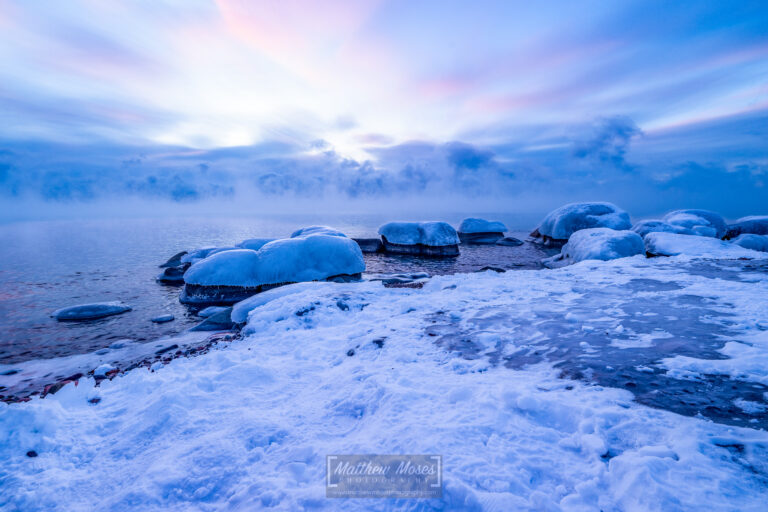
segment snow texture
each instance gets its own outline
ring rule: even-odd
[[[257,251],[245,249],[239,249],[219,253],[196,262],[184,273],[184,283],[208,286],[231,286],[254,287],[259,285],[258,275],[260,259]]]
[[[689,229],[695,234],[708,237],[721,238],[726,234],[727,226],[723,218],[717,213],[705,210],[691,209],[686,210],[679,210],[671,212],[664,216],[663,221],[667,223]]]
[[[318,234],[333,236],[346,237],[345,234],[331,227],[325,226],[310,226],[295,231],[291,234],[291,238],[304,237],[311,235]]]
[[[254,250],[255,251],[259,250],[265,244],[275,240],[271,238],[255,238],[251,239],[247,239],[237,244],[238,248]]]
[[[728,226],[728,230],[727,237],[732,238],[742,234],[747,234],[768,235],[768,216],[749,216],[737,220],[735,223]]]
[[[133,371],[97,386],[87,377],[49,397],[19,404],[0,404],[1,508],[26,511],[123,510],[367,510],[732,511],[763,511],[768,500],[768,432],[721,424],[638,405],[629,391],[560,378],[560,369],[545,361],[515,369],[489,362],[498,350],[527,352],[545,335],[533,321],[539,312],[564,314],[589,296],[592,307],[572,316],[574,325],[615,321],[616,306],[599,306],[601,300],[636,300],[632,281],[672,283],[678,287],[649,296],[703,297],[729,314],[722,319],[743,343],[732,343],[764,358],[752,366],[751,359],[703,361],[721,371],[764,380],[768,374],[768,333],[760,328],[768,282],[724,281],[716,286],[703,274],[683,271],[684,259],[633,259],[585,263],[556,270],[435,276],[420,289],[388,289],[374,282],[343,284],[311,283],[250,310],[244,337],[200,357],[176,359],[164,366]],[[325,455],[336,453],[438,453],[444,456],[444,496],[442,500],[330,500],[325,498]],[[480,352],[472,358],[438,344],[425,330],[436,321],[464,329]],[[756,411],[762,404],[753,400],[740,406]],[[31,449],[40,455],[33,459],[25,455]]]
[[[611,203],[603,202],[590,202],[588,203],[573,203],[565,205],[549,213],[537,229],[538,234],[551,239],[565,241],[576,231],[584,229],[600,227],[610,228],[616,230],[627,230],[631,228],[630,218],[628,214]]]
[[[565,265],[587,260],[609,260],[634,256],[644,254],[645,249],[642,237],[633,231],[618,231],[607,228],[591,228],[578,231],[572,234],[567,243],[563,247],[560,254],[552,260]]]
[[[458,231],[462,233],[504,233],[508,228],[501,222],[497,221],[492,221],[476,218],[466,218],[461,223]]]
[[[708,258],[761,258],[766,256],[759,252],[741,247],[732,243],[709,237],[659,232],[653,232],[645,236],[644,241],[647,253],[654,256],[669,256],[684,255],[693,257]]]
[[[690,230],[683,227],[670,224],[660,220],[646,220],[639,222],[632,227],[632,231],[636,232],[642,237],[652,232],[668,232],[680,234],[695,234]]]
[[[744,233],[732,240],[732,244],[738,245],[744,248],[762,252],[768,252],[768,235],[761,235]]]
[[[131,307],[117,301],[115,302],[109,302],[85,304],[67,307],[55,311],[51,314],[57,321],[80,321],[91,320],[119,314],[126,312],[131,311]]]
[[[401,245],[420,245],[438,247],[454,245],[459,244],[458,234],[454,228],[445,222],[431,221],[433,222],[391,222],[383,225],[379,228],[378,233],[386,238],[389,243]]]

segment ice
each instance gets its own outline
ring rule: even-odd
[[[237,244],[238,248],[254,250],[255,251],[259,250],[265,244],[275,240],[276,239],[270,238],[253,238],[251,239],[247,239]]]
[[[381,226],[377,232],[389,242],[393,244],[406,245],[420,245],[437,247],[455,245],[459,243],[458,235],[453,227],[444,222],[391,222]]]
[[[172,321],[175,319],[174,315],[170,314],[164,314],[166,315],[162,315],[155,317],[154,317],[150,320],[155,323],[164,323]]]
[[[322,282],[307,282],[288,285],[266,291],[252,296],[233,305],[231,315],[231,320],[237,324],[245,324],[249,313],[256,308],[264,305],[275,299],[309,290],[321,290],[329,286],[334,286],[336,283]]]
[[[768,432],[714,422],[639,405],[628,390],[561,377],[560,354],[531,361],[534,351],[550,351],[546,337],[564,333],[561,318],[583,304],[567,325],[581,333],[567,349],[580,350],[580,342],[617,339],[631,329],[628,314],[606,306],[635,303],[641,282],[646,306],[670,297],[685,302],[696,296],[728,316],[710,315],[707,328],[735,330],[728,335],[751,353],[711,363],[731,363],[733,373],[765,378],[768,344],[759,339],[767,282],[726,281],[701,275],[681,260],[655,258],[588,262],[556,270],[435,276],[420,289],[388,289],[375,282],[341,284],[312,283],[253,308],[247,316],[246,336],[201,356],[134,370],[96,386],[89,377],[65,386],[54,395],[20,404],[0,404],[0,455],[3,483],[2,508],[23,511],[116,510],[373,510],[410,509],[451,510],[763,510],[767,500]],[[331,500],[325,498],[325,456],[337,453],[440,453],[444,457],[443,500]],[[529,363],[513,368],[492,362],[499,349],[507,359],[521,352]],[[758,413],[765,402],[744,394],[734,406]],[[610,323],[610,336],[579,329],[584,321],[597,326]],[[458,347],[475,346],[476,352],[450,347],[452,328]],[[691,312],[698,319],[708,310],[690,304]],[[615,323],[620,314],[625,330],[620,334]]]
[[[573,203],[565,205],[549,213],[537,229],[533,232],[532,236],[564,242],[575,232],[583,229],[601,227],[617,230],[627,230],[631,228],[630,218],[628,214],[611,203],[603,202],[592,202],[588,203]]]
[[[657,232],[652,232],[645,236],[644,240],[647,253],[654,256],[673,256],[682,255],[707,258],[759,258],[766,257],[762,253],[744,248],[734,244],[714,238],[691,235]]]
[[[642,237],[633,231],[618,231],[607,228],[589,228],[577,231],[571,235],[568,241],[563,247],[560,254],[551,259],[547,263],[553,266],[561,266],[587,260],[610,260],[644,254],[645,250]]]
[[[727,238],[734,238],[741,234],[747,234],[768,235],[768,216],[748,216],[750,217],[739,218],[735,223],[728,226]]]
[[[476,218],[466,218],[461,223],[458,232],[463,233],[503,233],[507,231],[507,227],[502,222],[496,221],[492,221]]]
[[[762,252],[768,252],[768,235],[761,235],[745,233],[738,235],[735,239],[731,240],[733,244],[740,246],[744,248]]]
[[[54,311],[51,315],[59,321],[80,321],[91,320],[119,314],[131,311],[131,307],[115,300],[114,302],[108,302],[85,304],[67,307]]]
[[[680,234],[694,234],[691,230],[683,227],[670,224],[660,220],[646,220],[639,222],[632,227],[632,231],[636,232],[642,237],[652,232],[668,232]]]
[[[180,261],[183,263],[193,264],[215,254],[236,249],[238,247],[216,247],[211,246],[207,247],[194,250],[180,257]]]
[[[254,287],[259,285],[258,279],[259,257],[257,251],[245,249],[236,249],[238,250],[225,251],[203,259],[193,264],[184,274],[184,283],[207,286],[229,286]]]
[[[227,307],[217,306],[210,306],[200,310],[196,315],[203,318],[207,318],[211,316],[226,310],[231,309]]]
[[[686,210],[679,210],[671,212],[664,216],[663,221],[667,223],[689,229],[695,234],[708,237],[721,238],[726,234],[727,226],[723,218],[717,213],[705,210],[691,209]]]
[[[291,234],[291,238],[304,237],[311,235],[318,234],[333,236],[346,237],[346,235],[339,231],[334,228],[326,226],[310,226],[295,231]]]

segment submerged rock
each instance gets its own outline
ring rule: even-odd
[[[734,238],[742,234],[768,235],[768,216],[749,216],[738,219],[735,223],[728,226],[725,238],[727,239]]]
[[[725,236],[727,229],[724,219],[717,213],[705,210],[691,209],[685,210],[678,210],[671,212],[664,216],[663,221],[669,224],[687,229],[692,232],[688,234],[718,238]]]
[[[160,268],[177,267],[183,265],[181,258],[187,254],[187,251],[182,251],[169,258],[166,262],[159,266]]]
[[[538,227],[531,233],[532,237],[540,239],[546,244],[560,245],[566,243],[572,234],[580,230],[599,227],[617,230],[628,230],[631,226],[628,214],[611,203],[603,202],[590,202],[586,203],[573,203],[565,205],[549,213]]]
[[[513,246],[519,246],[524,244],[524,242],[516,238],[512,237],[505,237],[496,241],[496,245],[515,247]]]
[[[604,261],[633,256],[645,253],[645,249],[642,237],[633,231],[626,230],[618,231],[607,228],[591,228],[578,231],[572,234],[568,241],[563,247],[560,254],[545,261],[545,266],[552,268],[571,264],[587,260],[600,260]]]
[[[489,221],[477,218],[466,218],[461,223],[458,231],[458,235],[461,242],[467,244],[494,244],[500,239],[504,238],[504,233],[507,229],[503,223],[496,221]]]
[[[396,254],[404,254],[422,256],[444,256],[451,257],[459,255],[458,245],[460,241],[454,228],[445,222],[391,222],[381,226],[378,231],[382,238],[385,252]]]
[[[155,323],[166,323],[174,320],[175,319],[174,315],[170,314],[165,314],[167,315],[163,315],[152,318],[151,321]]]
[[[376,253],[383,252],[384,248],[383,241],[379,238],[353,238],[354,241],[359,245],[362,252],[365,253]]]
[[[157,276],[156,281],[167,284],[184,284],[183,274],[184,276],[184,267],[167,267]]]
[[[119,314],[130,311],[132,308],[119,302],[106,302],[102,303],[96,303],[71,306],[57,310],[51,315],[59,321],[80,321],[97,319]]]

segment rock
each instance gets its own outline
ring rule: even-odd
[[[187,254],[187,251],[182,251],[170,257],[164,264],[159,266],[160,268],[177,267],[182,265],[181,258]]]
[[[157,276],[157,281],[166,284],[183,284],[184,282],[183,276],[184,272],[183,267],[166,267],[160,275]]]
[[[105,302],[103,303],[95,303],[72,306],[60,309],[51,314],[57,321],[81,321],[97,319],[119,314],[131,311],[132,308],[119,302]]]
[[[501,239],[503,239],[503,232],[488,232],[468,233],[458,232],[459,238],[462,244],[477,245],[492,245],[497,243]]]
[[[723,218],[717,213],[705,210],[691,209],[685,210],[678,210],[671,212],[664,216],[663,221],[669,224],[689,229],[692,233],[683,233],[718,238],[722,238],[727,233],[727,226]]]
[[[94,377],[98,377],[105,378],[109,372],[115,369],[114,367],[108,364],[104,363],[99,366],[94,370],[93,375]]]
[[[206,318],[205,320],[196,326],[190,329],[190,331],[210,331],[231,330],[235,328],[235,325],[232,321],[231,316],[232,308],[224,308],[226,309]]]
[[[167,315],[163,315],[152,318],[151,321],[155,323],[166,323],[174,320],[175,319],[174,315],[170,314],[165,314]]]
[[[734,238],[742,234],[768,235],[768,216],[748,216],[737,220],[734,224],[729,225],[725,237],[727,239]]]
[[[476,271],[479,272],[491,271],[495,272],[500,273],[505,273],[506,271],[505,269],[498,267],[490,266],[486,266]]]
[[[631,229],[642,237],[652,232],[667,232],[681,234],[695,234],[690,230],[683,227],[670,224],[660,220],[644,220],[646,221],[641,221],[634,225]]]
[[[507,246],[513,247],[523,245],[524,242],[516,238],[512,237],[505,237],[496,241],[496,245]]]
[[[568,241],[563,247],[560,254],[544,261],[545,266],[552,268],[563,266],[587,260],[600,260],[604,261],[644,254],[645,248],[642,237],[633,231],[625,230],[619,231],[608,228],[590,228],[579,230],[572,234]]]
[[[732,243],[741,247],[761,252],[768,252],[768,235],[761,235],[744,233],[732,240]]]
[[[536,230],[531,233],[532,237],[541,239],[547,245],[561,245],[567,242],[571,235],[579,230],[602,227],[617,230],[628,230],[631,226],[628,214],[611,203],[603,202],[591,202],[587,203],[573,203],[565,205],[549,213]]]
[[[453,257],[459,255],[458,245],[460,241],[456,232],[450,225],[444,222],[391,222],[379,227],[379,233],[382,237],[385,252],[396,254],[403,254],[420,256]]]
[[[26,452],[26,456],[32,458],[38,457],[38,453],[34,450],[30,450]]]
[[[477,218],[466,218],[461,223],[458,231],[458,235],[461,242],[467,244],[494,244],[500,239],[504,238],[504,233],[507,229],[503,223],[496,221],[489,221]]]
[[[353,238],[354,241],[359,245],[362,252],[365,253],[376,253],[383,252],[384,248],[383,243],[380,238]]]

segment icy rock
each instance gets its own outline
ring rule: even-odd
[[[305,237],[311,235],[318,235],[316,234],[332,236],[345,237],[347,236],[345,234],[333,228],[326,226],[310,226],[295,231],[291,234],[291,238]]]
[[[761,253],[738,246],[715,238],[692,235],[657,232],[644,236],[644,242],[646,251],[649,256],[671,256],[684,255],[709,258],[750,258],[761,257]]]
[[[633,231],[626,230],[618,231],[607,228],[591,228],[578,231],[572,234],[568,241],[563,247],[560,254],[545,261],[545,266],[554,267],[563,266],[587,260],[610,260],[643,254],[645,250],[642,237]]]
[[[459,252],[458,247],[460,241],[454,228],[445,222],[391,222],[381,226],[378,231],[382,238],[385,252],[399,254],[406,254],[426,256],[458,256]]]
[[[112,365],[105,363],[99,366],[94,370],[93,375],[95,377],[106,377],[106,374],[111,371],[115,369]]]
[[[204,321],[189,330],[194,332],[201,331],[211,331],[230,330],[234,328],[235,326],[231,319],[231,314],[232,308],[228,307],[208,317]]]
[[[768,235],[761,235],[745,233],[740,235],[731,241],[732,243],[741,247],[761,252],[768,252]]]
[[[360,247],[363,253],[375,253],[382,252],[384,248],[383,244],[380,238],[352,238]]]
[[[131,310],[131,307],[118,302],[106,302],[102,303],[96,303],[79,305],[63,308],[55,311],[51,315],[59,321],[79,321],[96,319],[106,317],[123,313]]]
[[[276,286],[297,282],[321,280],[343,275],[358,275],[366,269],[360,248],[353,240],[345,237],[322,234],[310,234],[293,238],[277,240],[266,244],[258,251],[243,249],[227,251],[209,257],[193,265],[185,274],[185,287],[180,300],[188,304],[234,304],[252,295]]]
[[[691,230],[683,227],[670,224],[660,220],[644,220],[646,221],[641,221],[634,225],[631,229],[642,237],[652,232],[668,232],[682,234],[693,234]]]
[[[207,318],[222,311],[229,309],[230,308],[219,306],[210,306],[203,309],[197,313],[197,316],[204,318]]]
[[[162,315],[152,318],[151,321],[155,323],[166,323],[174,320],[175,319],[174,315],[170,314],[165,314],[167,315]]]
[[[523,245],[524,242],[516,238],[512,237],[505,237],[496,241],[496,245],[507,246],[513,247]]]
[[[628,214],[611,203],[603,202],[591,202],[589,203],[573,203],[565,205],[549,213],[542,222],[538,228],[531,233],[532,237],[542,239],[545,243],[562,244],[566,242],[574,232],[584,229],[602,227],[617,230],[627,230],[632,228]]]
[[[719,214],[707,210],[690,209],[686,210],[679,210],[671,212],[664,216],[663,221],[669,224],[685,228],[691,230],[693,234],[701,236],[708,236],[716,238],[721,238],[726,234],[727,228],[725,221]]]
[[[238,248],[254,250],[255,251],[259,250],[265,244],[275,240],[276,239],[264,238],[254,238],[252,239],[247,239],[237,244]]]
[[[733,224],[729,225],[725,238],[729,239],[734,238],[742,234],[768,235],[768,216],[750,216],[739,219]]]
[[[462,243],[473,244],[493,244],[504,236],[504,233],[507,229],[503,223],[496,221],[489,221],[477,218],[466,218],[461,223],[458,231],[458,235]]]
[[[181,258],[187,254],[187,251],[181,251],[168,259],[164,264],[160,265],[160,268],[177,267],[183,265]]]
[[[186,254],[181,257],[181,262],[184,263],[191,264],[204,259],[211,253],[217,249],[217,248],[213,246],[208,247],[200,248]]]
[[[183,267],[167,267],[157,276],[156,280],[161,283],[168,284],[183,284],[184,280],[183,278],[184,272]]]

